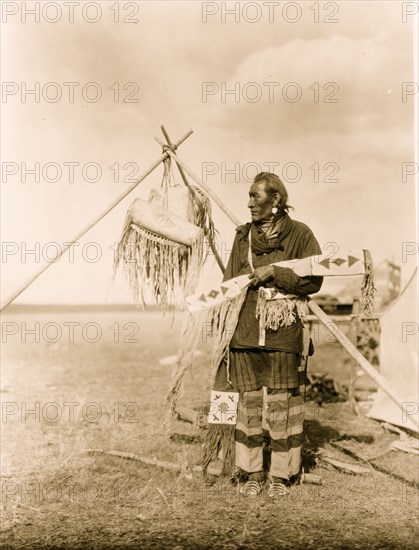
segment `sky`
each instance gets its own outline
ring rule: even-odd
[[[130,186],[126,179],[138,177],[162,154],[154,138],[164,123],[174,141],[191,128],[194,132],[179,149],[179,157],[204,180],[243,223],[248,222],[247,195],[252,177],[261,169],[276,172],[285,183],[294,209],[290,216],[309,225],[324,250],[369,248],[376,264],[388,259],[402,266],[402,280],[407,281],[417,262],[417,196],[414,113],[418,78],[414,58],[414,2],[199,2],[195,1],[91,2],[75,2],[71,19],[67,3],[58,2],[34,15],[26,13],[22,2],[3,2],[1,50],[2,74],[2,262],[2,299],[6,298],[47,263],[53,265],[16,299],[16,303],[132,303],[129,287],[121,275],[111,285],[113,254],[129,204],[137,197],[147,200],[151,189],[161,186],[162,166],[157,169],[79,241],[72,251],[53,264],[52,257]],[[219,233],[220,249],[226,261],[234,234],[234,225],[214,204],[214,219]],[[205,267],[201,287],[220,280],[220,272],[210,256]],[[26,6],[36,9],[35,2],[26,2]],[[27,92],[38,87],[39,95]]]

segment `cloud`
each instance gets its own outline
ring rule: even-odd
[[[295,136],[332,132],[360,133],[381,130],[389,133],[410,128],[413,101],[402,103],[402,82],[412,80],[411,67],[412,60],[409,51],[410,37],[403,34],[399,36],[384,35],[360,39],[336,35],[315,39],[293,39],[282,45],[253,52],[244,58],[224,84],[219,83],[218,94],[208,95],[208,103],[219,105],[217,124],[221,118],[224,124],[234,125],[243,120],[258,137],[286,139]],[[237,98],[231,93],[222,96],[222,85],[227,90],[237,90]]]
[[[310,1],[302,4],[304,11],[301,23],[293,25],[280,20],[253,24],[228,18],[226,23],[220,22],[220,14],[202,23],[200,2],[141,2],[140,25],[113,24],[109,8],[101,24],[12,24],[5,25],[3,80],[21,82],[98,81],[103,87],[105,98],[96,104],[28,102],[23,104],[13,97],[3,108],[3,127],[8,139],[3,145],[3,160],[18,162],[101,162],[104,177],[95,185],[82,180],[47,183],[20,183],[18,176],[3,186],[5,239],[23,241],[67,241],[113,199],[126,183],[114,184],[110,164],[136,161],[142,172],[161,152],[153,137],[163,122],[175,139],[192,126],[196,132],[182,147],[179,153],[195,173],[200,174],[204,162],[217,162],[220,170],[207,182],[243,222],[249,218],[246,203],[248,182],[230,175],[223,180],[221,162],[229,169],[236,163],[281,163],[296,162],[302,166],[302,179],[288,185],[296,218],[310,224],[321,242],[336,240],[350,246],[370,246],[374,256],[387,257],[394,252],[398,261],[401,240],[411,239],[415,201],[411,186],[401,186],[401,162],[413,160],[412,104],[400,101],[401,81],[413,79],[411,24],[401,24],[400,5],[394,2],[339,2],[339,24],[314,24]],[[99,264],[58,264],[23,298],[101,301],[107,290],[106,272],[111,264],[111,257]],[[219,93],[202,102],[202,82],[225,83],[229,89],[239,82],[280,82],[298,82],[302,92],[301,100],[295,103],[284,101],[281,87],[275,89],[278,100],[270,103],[266,95],[257,103],[221,101]],[[96,240],[109,252],[109,243],[117,239],[127,206],[132,198],[128,198],[83,241]],[[139,104],[115,103],[108,88],[115,81],[122,83],[133,81],[140,83]],[[337,162],[339,183],[314,182],[313,163]],[[34,267],[17,261],[16,266],[5,265],[11,289]],[[217,227],[229,247],[234,230],[232,224],[214,207]],[[135,196],[148,197],[149,187],[161,184],[160,167],[138,190]],[[337,82],[339,103],[324,103],[326,82]],[[319,102],[314,102],[315,89],[309,89],[318,81]],[[71,285],[52,284],[59,280],[71,278]],[[393,198],[397,187],[397,209]]]

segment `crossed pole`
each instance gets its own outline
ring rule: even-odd
[[[240,221],[212,190],[195,174],[188,167],[176,153],[179,146],[192,134],[194,130],[190,130],[173,145],[166,130],[162,125],[162,130],[167,142],[165,145],[157,136],[155,140],[163,147],[163,153],[135,182],[113,200],[111,204],[78,233],[56,256],[51,262],[47,262],[32,276],[3,302],[0,311],[2,311],[9,305],[23,292],[44,272],[54,263],[74,244],[101,220],[130,193],[158,166],[169,157],[175,161],[184,182],[194,198],[194,191],[186,178],[186,174],[200,186],[203,190],[220,208],[233,223],[236,227],[242,225]],[[367,360],[339,328],[310,297],[308,304],[311,311],[325,327],[340,343],[349,354],[357,363],[369,378],[373,380],[377,385],[400,409],[404,415],[409,417],[418,428],[419,424],[414,416],[407,413],[404,402],[397,394],[393,387],[387,381]],[[215,247],[210,244],[220,269],[224,272],[224,267]]]
[[[141,174],[139,178],[113,200],[111,204],[103,211],[99,214],[87,225],[69,242],[63,248],[52,260],[44,263],[37,272],[33,275],[6,299],[1,305],[0,311],[2,311],[8,306],[34,282],[43,273],[54,263],[60,259],[65,252],[98,223],[115,207],[143,181],[158,166],[169,157],[169,151],[165,149],[162,154],[145,172]],[[190,130],[173,145],[171,150],[175,151],[194,131]]]
[[[312,312],[325,327],[339,342],[365,373],[400,409],[404,416],[408,416],[415,425],[419,428],[419,423],[413,414],[409,415],[406,410],[405,404],[394,388],[368,361],[346,336],[313,299],[308,298],[308,306]],[[229,218],[236,226],[241,225],[240,221],[236,217],[222,202],[206,184],[188,168],[186,164],[181,160],[174,150],[169,149],[168,152],[171,158],[203,189],[226,214]],[[163,145],[160,139],[155,136],[155,140],[161,145]]]

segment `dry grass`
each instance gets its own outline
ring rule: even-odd
[[[186,465],[200,464],[201,448],[199,443],[187,445],[172,441],[160,427],[164,400],[172,367],[159,365],[159,358],[176,353],[179,323],[157,313],[133,313],[9,313],[3,321],[31,325],[55,322],[62,326],[64,322],[99,323],[103,337],[96,343],[88,343],[78,336],[72,344],[65,336],[56,345],[45,342],[34,343],[29,335],[27,343],[20,343],[20,334],[10,337],[3,350],[2,495],[2,547],[7,548],[172,548],[256,549],[261,548],[412,548],[417,546],[417,493],[412,487],[373,470],[366,476],[353,476],[318,467],[312,471],[323,478],[323,486],[303,485],[294,487],[290,495],[279,502],[269,502],[265,494],[256,502],[248,502],[237,494],[236,488],[222,480],[207,485],[198,474],[180,474],[105,455],[89,455],[84,452],[87,448],[111,449],[152,456]],[[314,404],[307,405],[307,448],[315,449],[340,435],[368,436],[373,443],[344,442],[359,453],[372,453],[385,447],[393,439],[377,423],[352,414],[347,403],[330,405],[321,410]],[[319,342],[310,366],[312,372],[328,372],[346,384],[350,375],[349,362],[337,344]],[[197,407],[206,400],[208,385],[205,355],[201,355],[185,385],[184,404]],[[410,479],[417,478],[417,457],[393,452],[378,463]],[[125,323],[137,323],[139,343],[115,343],[110,326],[119,322],[121,341],[131,331],[123,329]],[[55,401],[61,408],[64,415],[54,423],[42,415],[42,407]],[[32,410],[36,401],[40,403],[41,411],[38,420],[29,414],[21,421],[22,403]],[[193,435],[198,433],[192,426],[175,421],[172,431]],[[93,422],[95,407],[80,415],[84,403],[95,403],[102,416]],[[20,413],[4,417],[5,402],[17,404]],[[75,409],[75,419],[69,418],[68,402],[80,403]]]

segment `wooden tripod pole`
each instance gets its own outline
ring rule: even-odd
[[[98,215],[74,237],[72,241],[67,243],[61,251],[57,254],[55,258],[41,266],[37,273],[33,275],[11,295],[2,303],[0,311],[2,311],[9,305],[23,292],[44,272],[54,263],[60,259],[62,255],[86,233],[100,221],[116,206],[163,161],[167,158],[170,153],[169,149],[168,151],[163,153],[136,181],[113,200],[111,204],[102,212]],[[193,132],[193,130],[189,130],[174,146],[176,148],[186,140]]]
[[[208,242],[214,256],[223,274],[225,271],[225,267],[219,254],[211,237],[204,227],[205,234],[206,232]],[[190,184],[182,167],[177,163],[176,163],[180,174],[184,183],[190,192],[196,203],[199,205],[199,199],[196,192]],[[162,124],[161,129],[169,147],[175,153],[175,149],[166,130]]]
[[[334,335],[344,348],[354,359],[369,378],[373,380],[400,409],[404,415],[409,416],[413,423],[418,426],[418,422],[412,415],[408,415],[402,399],[396,393],[394,389],[381,374],[377,372],[374,368],[360,352],[340,330],[336,324],[330,319],[311,298],[308,302],[309,308],[324,326]],[[173,151],[169,150],[170,155],[198,185],[200,185],[236,226],[241,225],[240,221],[231,212],[214,193],[214,192],[197,177]],[[162,146],[163,145],[159,139],[155,138]]]
[[[195,174],[191,171],[188,167],[171,149],[167,149],[167,153],[175,160],[178,165],[182,167],[186,174],[192,179],[205,191],[208,196],[210,196],[219,207],[236,226],[242,225],[240,221],[232,212],[219,198],[212,190],[209,186],[208,186]],[[153,138],[163,147],[165,147],[164,143],[157,137]]]
[[[318,305],[312,298],[308,302],[309,308],[320,321],[340,343],[347,352],[352,356],[368,377],[374,381],[377,385],[401,410],[404,416],[408,416],[415,425],[419,428],[419,424],[414,416],[407,413],[403,401],[396,393],[393,387],[387,381],[368,361],[339,328]]]

